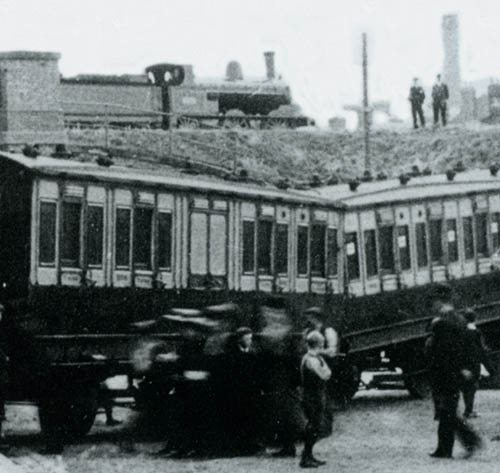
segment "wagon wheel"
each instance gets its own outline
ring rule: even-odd
[[[42,432],[48,437],[56,436],[60,438],[69,439],[75,439],[86,435],[90,430],[94,422],[98,407],[98,387],[91,387],[83,390],[72,398],[58,399],[55,398],[45,399],[40,402],[38,408],[39,421]]]
[[[411,396],[416,399],[424,399],[428,398],[431,394],[431,389],[427,374],[425,371],[417,371],[419,372],[409,373],[404,377],[405,386],[408,390]]]

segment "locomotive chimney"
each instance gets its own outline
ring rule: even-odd
[[[275,55],[274,51],[267,51],[269,52],[264,52],[265,61],[266,65],[266,76],[268,80],[271,80],[275,78],[275,72],[274,55]]]

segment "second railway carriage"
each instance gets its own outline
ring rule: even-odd
[[[185,174],[162,164],[138,163],[107,167],[88,162],[0,153],[0,283],[3,301],[26,307],[19,322],[45,344],[55,366],[65,366],[68,382],[81,376],[84,364],[88,380],[100,381],[99,362],[88,361],[91,354],[104,354],[115,363],[107,374],[126,373],[131,350],[138,338],[128,330],[132,321],[156,318],[174,307],[197,307],[232,300],[249,313],[258,299],[279,294],[296,320],[304,307],[320,304],[351,345],[351,361],[361,370],[374,362],[383,350],[396,367],[404,368],[409,389],[419,395],[423,345],[434,299],[450,287],[458,307],[477,307],[491,345],[498,347],[500,295],[500,273],[491,269],[490,254],[500,247],[500,179],[486,171],[459,172],[451,181],[444,175],[415,178],[404,184],[397,180],[363,183],[358,188],[345,184],[306,191],[284,190]]]

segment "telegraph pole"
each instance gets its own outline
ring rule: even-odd
[[[370,116],[368,98],[368,64],[367,41],[367,34],[362,32],[362,60],[363,82],[363,123],[364,143],[365,165],[365,171],[371,171],[370,150],[369,142],[370,124]]]

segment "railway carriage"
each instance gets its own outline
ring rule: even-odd
[[[436,295],[443,298],[443,284],[451,289],[458,307],[477,307],[490,344],[498,348],[500,273],[491,269],[490,255],[500,247],[500,179],[486,171],[459,172],[452,181],[442,175],[415,178],[404,184],[397,180],[363,183],[358,188],[344,184],[305,191],[286,190],[189,175],[161,164],[139,163],[108,167],[88,162],[0,153],[1,170],[0,199],[0,282],[3,300],[28,307],[18,322],[33,332],[47,349],[54,366],[62,368],[68,383],[81,379],[94,388],[104,375],[128,373],[131,350],[139,338],[130,332],[130,322],[156,318],[174,307],[200,307],[230,300],[240,304],[245,312],[252,312],[257,301],[278,294],[298,323],[303,307],[320,304],[351,345],[350,361],[361,370],[373,364],[384,351],[394,365],[403,369],[409,390],[421,395],[422,348]],[[88,356],[101,353],[114,363],[102,371],[102,365]],[[164,333],[163,338],[175,344],[175,335]],[[359,379],[354,378],[349,389],[354,393]],[[84,402],[91,398],[85,387]]]

